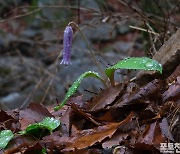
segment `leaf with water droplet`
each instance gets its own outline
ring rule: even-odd
[[[6,147],[9,142],[14,136],[14,135],[11,130],[4,130],[0,132],[0,147],[1,149]]]
[[[114,73],[116,69],[131,69],[148,70],[152,70],[157,71],[161,73],[162,73],[162,67],[160,63],[159,63],[155,60],[145,57],[130,57],[132,58],[127,58],[118,62],[118,63],[106,69],[106,74],[111,81],[112,81],[114,77]]]
[[[31,124],[23,131],[21,131],[18,133],[22,135],[25,134],[30,134],[36,136],[42,135],[43,137],[43,132],[42,130],[49,130],[47,131],[51,132],[55,129],[60,125],[60,121],[59,120],[52,117],[48,117],[44,118],[41,122],[37,123]],[[43,131],[46,132],[44,134],[47,132]]]
[[[89,71],[84,73],[80,76],[79,77],[73,84],[69,89],[67,93],[66,94],[64,99],[60,105],[55,107],[54,110],[58,110],[64,106],[69,97],[71,97],[76,91],[80,85],[81,81],[85,78],[89,77],[93,77],[98,79],[102,81],[103,83],[103,80],[99,75],[97,72]]]

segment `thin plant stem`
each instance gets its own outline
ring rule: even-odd
[[[103,83],[106,88],[109,87],[106,85],[110,82],[109,81],[107,77],[103,71],[102,70],[100,66],[93,53],[91,49],[89,44],[88,43],[86,38],[81,30],[77,24],[73,22],[71,22],[67,25],[71,26],[69,25],[74,25],[79,31],[88,48],[91,56],[96,65],[101,73],[104,79]]]

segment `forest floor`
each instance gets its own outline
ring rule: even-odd
[[[1,149],[0,153],[6,154],[17,153],[33,154],[36,153],[76,153],[118,154],[163,153],[176,153],[180,152],[180,67],[179,63],[180,59],[180,29],[178,28],[179,22],[172,23],[170,19],[178,19],[179,15],[176,11],[176,6],[173,10],[167,21],[160,16],[151,19],[151,14],[138,9],[135,4],[129,4],[120,0],[108,0],[106,5],[105,10],[101,10],[98,4],[92,1],[82,5],[80,17],[72,17],[73,21],[77,22],[81,21],[83,26],[80,27],[85,36],[92,47],[95,56],[103,69],[114,64],[121,59],[128,57],[143,57],[148,56],[157,61],[162,65],[163,70],[162,74],[152,71],[134,71],[120,70],[115,73],[115,85],[109,85],[105,87],[99,82],[95,80],[83,81],[78,91],[73,97],[69,98],[66,104],[56,112],[54,108],[64,97],[68,88],[79,75],[87,71],[93,70],[97,71],[96,65],[91,60],[88,49],[78,32],[73,26],[74,34],[72,49],[72,65],[65,67],[59,65],[59,49],[62,49],[63,35],[63,30],[59,31],[58,23],[51,29],[39,27],[39,22],[31,20],[27,25],[27,19],[21,20],[21,16],[17,16],[22,10],[9,15],[6,19],[0,20],[0,26],[4,33],[0,38],[0,51],[1,55],[0,60],[0,84],[1,88],[0,95],[0,130],[11,130],[13,134],[5,136],[0,132],[0,148],[4,143],[5,147]],[[54,18],[54,14],[50,10],[49,14],[41,8],[42,14],[35,14],[33,18],[42,16],[49,20]],[[93,8],[85,10],[87,4]],[[155,28],[158,33],[153,31],[153,26],[160,26]],[[147,43],[145,47],[150,49],[146,50],[142,42]],[[70,14],[77,14],[76,10],[69,13]],[[146,27],[140,29],[145,22]],[[62,26],[67,25],[66,21]],[[159,4],[155,4],[160,8]],[[138,21],[136,25],[136,18]],[[28,26],[29,23],[33,24]]]

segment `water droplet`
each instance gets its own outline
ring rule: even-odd
[[[147,61],[143,59],[142,63],[146,63]]]
[[[152,67],[153,65],[153,63],[149,62],[148,62],[144,65],[147,67]]]

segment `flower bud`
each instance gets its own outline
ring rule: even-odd
[[[71,48],[72,44],[73,30],[71,26],[67,26],[64,32],[63,45],[63,58],[60,64],[63,64],[67,66],[67,65],[71,64]]]

